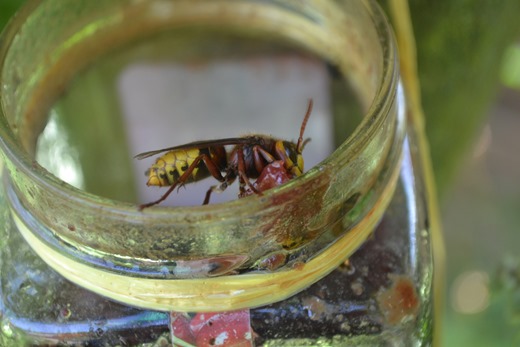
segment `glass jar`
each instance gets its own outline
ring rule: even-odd
[[[29,2],[9,24],[0,40],[1,122],[0,134],[3,164],[1,262],[1,340],[6,345],[168,345],[254,345],[428,345],[432,335],[432,254],[423,174],[419,168],[415,125],[406,121],[406,105],[400,82],[397,54],[391,29],[375,1],[216,1],[116,0],[108,2],[49,0]],[[304,147],[307,172],[269,190],[238,199],[232,187],[215,197],[215,203],[198,207],[212,180],[190,183],[167,199],[172,205],[138,209],[139,204],[158,196],[160,191],[146,188],[140,172],[152,164],[131,159],[138,152],[200,140],[237,136],[250,128],[282,139],[296,138],[309,97],[315,102],[305,134],[313,140]]]

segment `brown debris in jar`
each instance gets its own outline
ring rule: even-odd
[[[392,280],[392,285],[388,288],[381,291],[377,294],[376,298],[380,310],[384,317],[387,324],[396,325],[408,320],[415,318],[418,312],[420,305],[419,297],[415,288],[412,280],[408,277],[401,275],[393,275],[388,277]]]

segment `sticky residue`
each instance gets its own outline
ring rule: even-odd
[[[379,292],[376,297],[379,308],[384,317],[387,324],[394,325],[400,324],[400,323],[414,318],[417,314],[420,305],[420,301],[415,287],[411,279],[405,276],[391,276],[392,283],[390,287]]]

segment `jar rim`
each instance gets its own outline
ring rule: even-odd
[[[64,209],[82,211],[82,216],[74,216],[74,222],[67,220],[68,215],[64,216],[63,221],[47,220],[46,226],[53,225],[47,231],[47,238],[41,236],[37,238],[51,244],[50,250],[65,247],[80,249],[90,258],[80,259],[79,263],[89,263],[92,258],[105,259],[110,252],[96,248],[96,241],[109,236],[123,222],[127,232],[144,231],[154,235],[171,232],[173,227],[189,232],[193,228],[212,230],[213,223],[222,224],[221,230],[233,228],[237,224],[247,230],[252,229],[250,238],[258,239],[257,226],[244,225],[252,215],[262,221],[264,229],[275,222],[282,227],[288,225],[278,222],[282,219],[277,209],[298,215],[299,219],[292,218],[293,227],[312,231],[320,227],[328,227],[337,222],[325,219],[341,212],[347,198],[354,197],[357,191],[343,192],[345,196],[340,196],[330,186],[331,182],[337,183],[336,169],[345,167],[359,157],[380,130],[395,106],[398,80],[397,53],[390,28],[376,2],[367,0],[363,5],[371,17],[382,47],[382,76],[369,108],[360,123],[346,141],[319,164],[310,169],[301,176],[266,192],[261,196],[254,196],[222,203],[202,206],[156,207],[140,211],[132,204],[98,196],[70,186],[40,167],[18,141],[1,108],[0,113],[4,127],[0,127],[0,147],[6,159],[6,167],[12,173],[9,185],[15,187],[15,196],[22,196],[21,205],[28,205],[27,211],[13,211],[23,223],[26,213],[32,213],[36,205],[39,210],[39,218],[46,220],[45,209],[53,206],[60,211]],[[396,134],[384,143],[386,150],[381,153],[382,158],[392,158],[385,172],[379,167],[372,180],[391,188],[395,184],[398,167],[400,147],[404,136],[403,124],[395,124],[388,128]],[[3,34],[5,40],[0,40],[0,66],[4,67],[6,51],[27,17],[37,6],[38,1],[32,1],[9,26]],[[391,193],[386,192],[383,198],[366,196],[367,205],[362,207],[372,224],[381,216]],[[112,252],[119,261],[141,266],[170,267],[177,258],[139,259],[135,262],[128,261],[128,256],[122,253],[120,248]],[[321,216],[312,215],[314,200],[344,199]],[[107,224],[105,229],[96,230],[98,238],[89,236],[89,222],[99,226],[98,216],[103,216],[102,222]],[[244,254],[237,250],[237,256],[226,269],[232,272],[239,266],[239,256]],[[247,282],[248,273],[222,277],[222,283],[238,277]],[[283,254],[289,246],[282,241],[277,247]],[[271,253],[248,261],[253,266]],[[379,204],[378,213],[369,213],[373,210],[370,204]],[[111,269],[109,264],[106,268],[120,274],[129,269]],[[357,238],[353,249],[363,242],[364,238]],[[322,276],[339,264],[335,263],[320,275]],[[297,272],[288,265],[283,271]],[[12,177],[15,170],[24,178]],[[279,297],[268,298],[264,295],[265,300],[277,301]],[[298,247],[306,246],[308,240],[304,240]],[[35,202],[45,202],[45,206],[38,206]],[[208,254],[209,258],[214,259],[217,254]],[[68,253],[69,258],[74,258],[74,253]],[[118,240],[124,242],[123,233]],[[52,244],[51,238],[60,241]],[[292,205],[303,206],[292,209]],[[194,255],[189,255],[183,259],[188,259]],[[0,82],[3,73],[0,69]],[[16,183],[17,178],[24,182]],[[88,239],[90,244],[82,242]],[[171,303],[165,308],[171,309]]]
[[[371,105],[352,134],[319,164],[311,168],[301,176],[287,183],[268,190],[263,194],[271,196],[281,195],[317,175],[323,170],[323,166],[335,165],[341,158],[347,150],[358,147],[372,136],[373,130],[379,127],[381,123],[380,116],[384,114],[383,109],[394,96],[398,73],[398,65],[397,54],[394,45],[388,45],[382,52],[386,55],[383,59],[384,66],[380,86],[375,92]],[[96,195],[74,187],[49,174],[45,169],[35,164],[34,160],[16,140],[16,136],[5,119],[5,115],[0,107],[0,115],[4,126],[0,127],[0,148],[2,152],[9,156],[9,160],[17,161],[17,167],[47,189],[51,189],[60,194],[64,194],[70,199],[74,199],[87,208],[109,207],[118,214],[123,215],[142,214],[136,209],[134,204]],[[181,214],[191,213],[195,214],[218,213],[226,214],[231,209],[249,209],[258,208],[263,200],[262,196],[254,195],[244,199],[237,199],[216,204],[189,206],[156,206],[152,209],[147,209],[145,215],[150,215],[154,218],[170,218],[172,213]],[[6,51],[24,21],[39,4],[40,0],[29,0],[9,23],[1,34],[0,49],[0,65],[3,66]],[[386,20],[382,20],[385,16],[377,4],[371,0],[365,3],[370,10],[372,15],[378,17],[378,24],[383,26],[378,28],[378,34],[387,36],[381,38],[383,45],[394,41],[392,32]]]

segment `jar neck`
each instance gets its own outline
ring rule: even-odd
[[[129,2],[121,8],[106,4],[83,8],[84,13],[65,13],[59,25],[50,25],[42,14],[48,11],[66,11],[59,1],[48,1],[36,7],[27,22],[11,25],[10,31],[20,31],[18,38],[7,33],[0,77],[2,85],[8,86],[2,96],[3,117],[0,142],[9,176],[6,186],[13,215],[19,229],[38,254],[65,277],[98,293],[138,306],[165,310],[198,311],[255,306],[281,300],[327,274],[362,243],[382,214],[395,188],[405,130],[404,103],[398,83],[397,59],[392,34],[375,2],[355,2],[342,5],[312,1],[293,3],[289,8],[285,2],[265,4],[254,1],[225,1],[175,2],[175,11],[142,17],[142,13],[154,13],[153,2]],[[329,157],[300,177],[263,194],[223,204],[198,207],[156,208],[141,212],[133,205],[95,196],[69,186],[39,166],[27,149],[32,147],[45,119],[40,113],[48,109],[73,76],[95,58],[109,52],[115,42],[120,46],[169,30],[192,27],[216,27],[220,25],[253,39],[258,36],[282,37],[301,49],[312,52],[337,68],[356,92],[366,115],[351,136]],[[271,273],[259,273],[259,265],[275,254],[291,259]],[[38,34],[40,27],[57,30],[42,38]],[[59,35],[64,32],[73,34],[66,39]],[[37,65],[37,61],[45,61],[47,65]],[[89,19],[91,24],[78,26]]]

